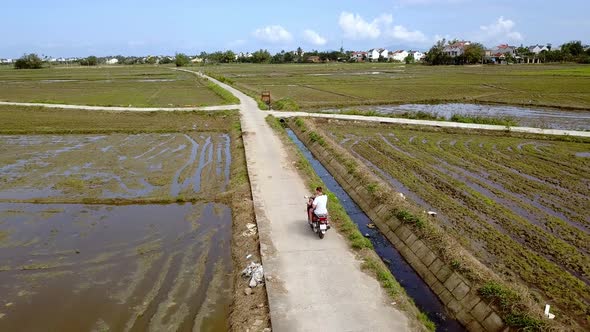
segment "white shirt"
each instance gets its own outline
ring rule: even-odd
[[[314,211],[316,215],[326,215],[328,214],[327,205],[328,198],[325,194],[316,197],[313,202],[313,205],[315,205],[315,209]]]

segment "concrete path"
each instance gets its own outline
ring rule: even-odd
[[[296,117],[312,117],[338,119],[347,120],[377,122],[403,124],[442,127],[454,128],[475,129],[502,131],[507,130],[506,126],[493,125],[473,124],[443,121],[414,120],[410,119],[367,116],[319,113],[293,112],[271,111],[267,113],[279,118]],[[545,129],[529,127],[510,127],[510,132],[528,133],[550,135],[560,135],[582,137],[590,137],[590,131],[559,130],[557,129]]]
[[[0,105],[18,106],[37,107],[68,109],[88,110],[99,111],[133,111],[142,112],[165,111],[210,111],[233,110],[239,109],[239,105],[226,105],[202,107],[122,107],[100,106],[81,105],[59,104],[35,103],[5,102],[0,100]]]
[[[363,272],[360,267],[361,262],[355,258],[345,239],[332,229],[322,241],[309,229],[306,219],[304,195],[310,194],[288,156],[281,140],[264,120],[268,113],[260,110],[254,100],[236,89],[213,79],[209,78],[235,95],[241,102],[241,121],[249,176],[251,183],[257,221],[259,227],[262,258],[266,276],[271,318],[273,331],[404,331],[409,330],[407,317],[389,304],[389,300],[377,281]]]

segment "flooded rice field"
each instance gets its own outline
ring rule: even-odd
[[[412,130],[383,125],[365,125],[352,128],[344,122],[333,121],[323,127],[332,138],[395,189],[424,210],[437,212],[436,220],[480,260],[511,282],[521,282],[572,317],[583,319],[590,308],[590,217],[588,213],[590,205],[590,158],[586,157],[590,147],[590,141],[575,142],[503,136],[471,135],[467,133],[447,133],[435,130]],[[557,279],[561,287],[554,286]]]
[[[129,199],[167,197],[189,197],[210,192],[223,192],[229,183],[229,178],[231,159],[229,135],[222,133],[194,133],[192,134],[148,134],[128,135],[118,134],[99,136],[72,135],[64,136],[0,136],[0,200],[62,199],[67,201],[85,198],[124,198]]]
[[[547,108],[531,108],[514,106],[500,105],[468,104],[453,103],[448,104],[415,104],[393,105],[370,106],[345,108],[344,110],[352,109],[376,111],[383,114],[403,115],[405,113],[410,113],[423,112],[448,119],[457,114],[489,117],[512,118],[518,122],[519,126],[569,130],[590,130],[590,111],[574,110],[566,110]],[[332,109],[327,111],[341,111]]]
[[[0,331],[215,331],[227,329],[232,293],[232,262],[231,258],[232,210],[214,197],[228,189],[231,160],[230,137],[223,133],[194,132],[189,134],[148,134],[0,136]],[[144,204],[151,199],[160,202],[186,201],[191,198],[198,198],[198,203],[170,204]]]
[[[0,331],[124,331],[199,330],[206,325],[211,330],[224,329],[231,297],[227,274],[231,272],[230,242],[231,212],[227,206],[216,204],[152,205],[108,206],[103,205],[0,203],[0,300]]]

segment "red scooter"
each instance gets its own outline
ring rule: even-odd
[[[314,233],[317,233],[320,239],[323,239],[327,231],[331,228],[329,224],[329,214],[323,215],[317,215],[312,211],[312,220],[310,224],[309,222],[310,227]],[[308,213],[308,220],[309,218],[309,210],[313,201],[313,197],[305,197],[308,199],[306,212]]]

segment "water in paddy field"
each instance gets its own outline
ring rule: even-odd
[[[386,237],[380,233],[378,229],[371,229],[366,226],[372,221],[352,199],[328,171],[312,154],[290,129],[287,129],[288,135],[295,143],[310,163],[316,173],[322,180],[330,191],[334,193],[352,220],[359,228],[362,233],[370,235],[370,239],[377,253],[388,266],[391,272],[407,293],[412,298],[419,309],[426,313],[431,320],[437,325],[437,331],[466,331],[464,327],[457,321],[448,317],[443,304],[429,287],[404,259]]]
[[[230,247],[231,235],[231,211],[227,206],[215,203],[111,206],[104,205],[0,203],[0,331],[161,331],[166,329],[182,331],[212,331],[225,330],[231,301],[231,280],[228,276],[232,270]]]
[[[590,111],[574,110],[564,110],[549,108],[530,108],[514,106],[473,104],[449,103],[451,104],[415,104],[395,105],[363,106],[346,108],[343,110],[355,109],[368,111],[373,110],[385,114],[402,114],[408,112],[424,112],[450,119],[453,114],[470,115],[474,115],[488,117],[510,117],[517,121],[519,126],[569,130],[590,130]],[[332,109],[327,111],[341,111]]]

